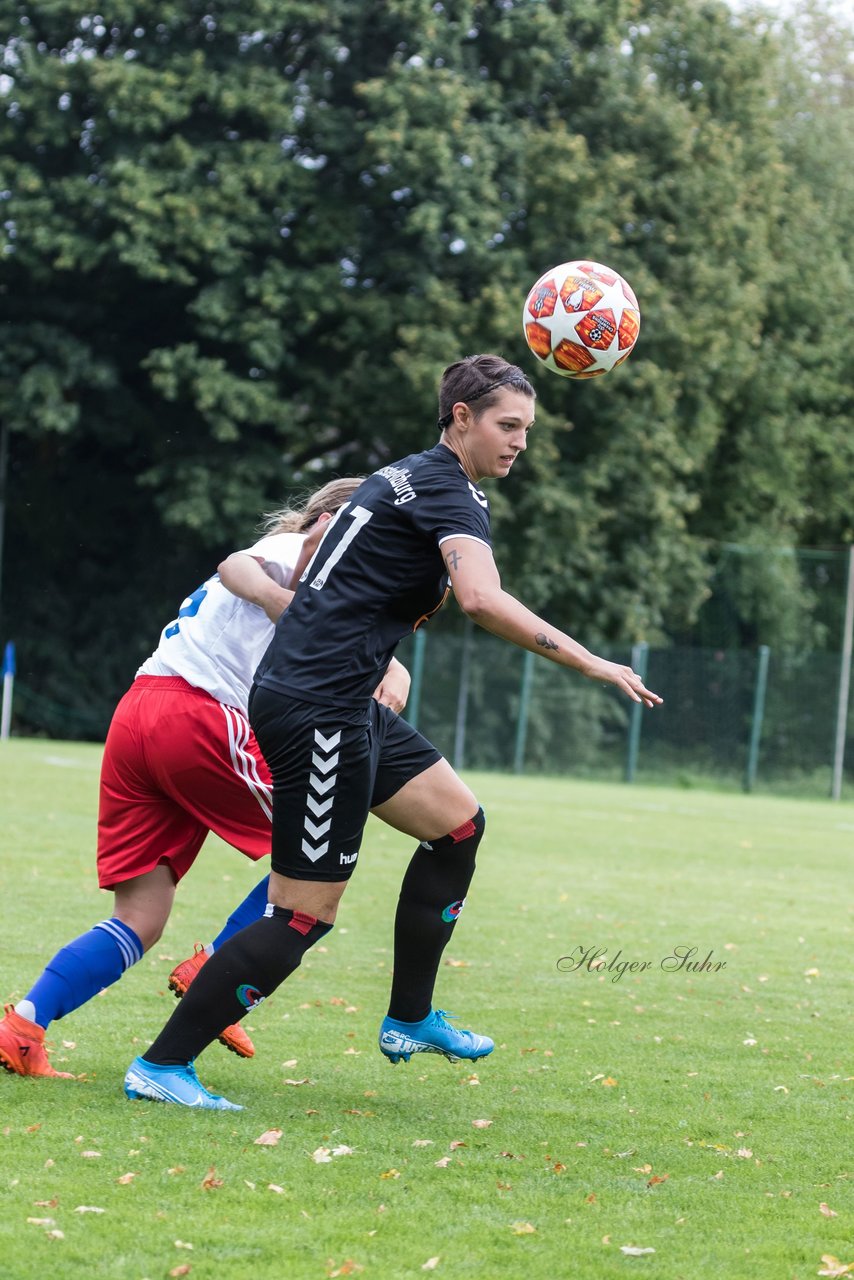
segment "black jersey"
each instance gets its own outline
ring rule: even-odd
[[[273,639],[255,674],[256,683],[306,701],[363,706],[381,681],[398,641],[422,624],[442,605],[450,585],[439,546],[453,535],[471,537],[490,546],[488,499],[468,478],[454,453],[441,444],[378,470],[363,483],[335,517],[300,582],[294,599],[277,624]]]

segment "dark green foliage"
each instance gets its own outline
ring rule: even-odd
[[[103,718],[181,599],[291,488],[366,469],[434,441],[435,386],[443,365],[467,351],[497,349],[533,373],[540,395],[537,426],[523,470],[495,492],[498,556],[507,586],[591,643],[659,640],[691,625],[708,593],[718,541],[763,545],[852,541],[850,387],[852,145],[849,33],[820,13],[788,30],[714,0],[572,0],[489,2],[247,0],[244,4],[118,0],[101,20],[62,0],[0,0],[0,208],[0,412],[11,437],[2,632],[19,642],[23,678],[50,696]],[[537,370],[521,339],[519,317],[525,290],[547,265],[581,255],[608,262],[630,278],[642,302],[643,330],[630,364],[601,383],[574,385]],[[810,636],[810,617],[789,593],[778,593],[759,640]]]

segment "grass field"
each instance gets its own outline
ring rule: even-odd
[[[54,1063],[79,1075],[75,1081],[24,1080],[0,1073],[0,1273],[8,1280],[56,1276],[140,1280],[188,1274],[192,1280],[311,1280],[358,1274],[379,1280],[414,1276],[672,1280],[803,1280],[854,1263],[854,1056],[851,993],[854,940],[854,806],[546,779],[471,777],[490,819],[478,876],[441,972],[438,1003],[496,1039],[496,1052],[475,1067],[431,1058],[392,1068],[374,1046],[387,995],[393,905],[411,842],[374,823],[334,932],[275,997],[248,1016],[258,1056],[245,1063],[214,1044],[198,1062],[202,1081],[247,1107],[241,1114],[193,1113],[124,1099],[120,1083],[129,1060],[149,1043],[173,1007],[166,976],[197,938],[207,941],[257,872],[234,852],[211,840],[182,888],[165,938],[118,985],[51,1029]],[[94,885],[97,747],[25,740],[0,746],[2,806],[0,998],[20,999],[53,951],[110,911]],[[682,947],[695,953],[696,972],[678,964]],[[272,1128],[283,1131],[276,1146],[255,1141]],[[597,950],[611,969],[592,967]]]

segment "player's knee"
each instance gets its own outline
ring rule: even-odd
[[[437,839],[423,842],[424,846],[437,853],[451,853],[463,851],[472,852],[478,847],[484,833],[486,818],[482,807],[478,806],[477,811],[474,815],[445,835]]]

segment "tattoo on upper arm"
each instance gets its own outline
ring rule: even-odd
[[[449,550],[447,557],[447,562],[450,568],[456,570],[462,558],[461,554],[455,550]]]
[[[558,644],[541,632],[535,635],[535,639],[537,644],[547,650],[559,651],[559,647]]]

